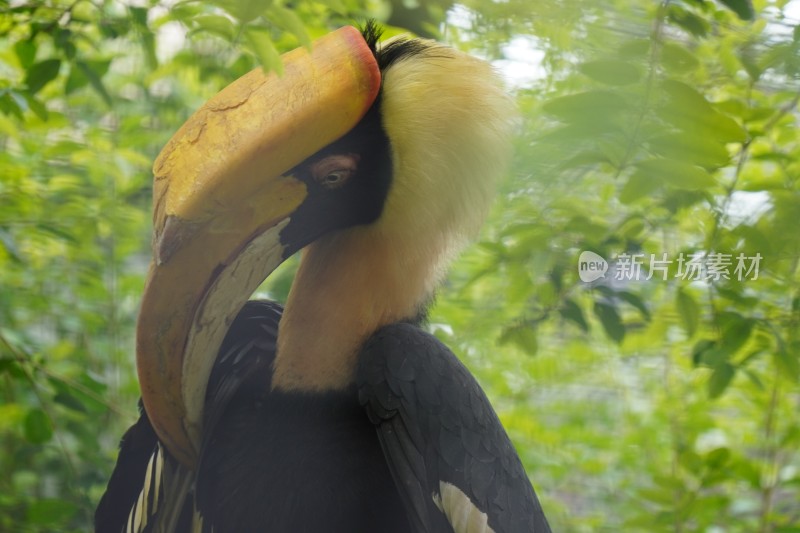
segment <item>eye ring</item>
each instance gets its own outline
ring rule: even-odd
[[[338,169],[330,172],[322,178],[321,183],[326,186],[333,187],[337,187],[343,185],[350,177],[352,170],[348,169]]]
[[[360,157],[358,154],[338,154],[326,157],[314,163],[311,167],[311,174],[313,178],[318,184],[327,189],[336,189],[345,185],[353,176],[357,170]]]

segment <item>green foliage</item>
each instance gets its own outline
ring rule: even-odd
[[[800,287],[798,283],[800,146],[797,105],[800,100],[800,31],[784,0],[737,1],[671,0],[657,4],[632,0],[540,2],[525,0],[410,3],[336,0],[292,2],[243,0],[146,2],[48,0],[0,6],[0,360],[0,480],[0,531],[85,531],[114,461],[118,438],[135,417],[136,387],[132,333],[148,257],[151,163],[172,132],[209,96],[253,67],[280,70],[279,54],[341,25],[370,16],[434,36],[497,62],[512,81],[521,114],[516,161],[480,241],[458,261],[431,314],[431,328],[461,355],[485,386],[521,455],[557,531],[794,531],[800,529],[800,428],[796,414],[800,393]],[[611,261],[606,277],[587,284],[579,279],[578,256],[588,249]],[[261,294],[286,295],[294,262],[279,270]],[[739,258],[760,257],[758,275],[735,270]],[[693,259],[707,271],[697,280],[686,275]],[[711,270],[727,255],[725,276]]]
[[[524,126],[517,145],[517,162],[480,245],[465,255],[453,274],[450,288],[441,295],[433,320],[450,324],[455,333],[446,342],[457,344],[499,403],[500,414],[521,451],[557,531],[792,531],[800,527],[796,406],[800,398],[797,341],[798,243],[794,227],[800,214],[798,118],[800,79],[795,65],[798,21],[781,12],[786,2],[757,3],[758,17],[747,2],[672,1],[654,5],[626,0],[600,6],[577,0],[557,4],[539,4],[527,13],[519,1],[500,5],[468,4],[477,15],[462,34],[470,46],[527,39],[543,54],[539,73],[516,89]],[[605,277],[588,284],[578,277],[578,256],[586,249],[612,261]],[[519,341],[504,343],[517,324],[535,324],[536,356]],[[736,270],[739,257],[760,257],[758,276]],[[685,275],[693,258],[706,269],[697,278]],[[726,274],[714,273],[714,263],[728,257]],[[639,276],[633,274],[631,257],[641,259]],[[514,24],[505,25],[501,15],[514,13]],[[494,53],[511,55],[509,47],[501,44]],[[668,258],[661,271],[650,261]]]

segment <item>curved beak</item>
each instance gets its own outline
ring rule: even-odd
[[[290,169],[352,129],[373,103],[380,88],[380,73],[372,52],[355,27],[344,27],[314,42],[312,50],[298,49],[283,55],[285,73],[281,76],[254,70],[224,89],[196,112],[171,139],[154,163],[154,221],[153,256],[137,326],[137,364],[144,405],[155,431],[174,457],[191,468],[196,462],[201,433],[206,385],[219,348],[231,322],[253,291],[285,258],[287,243],[281,243],[281,232],[306,197],[306,186],[288,173]]]

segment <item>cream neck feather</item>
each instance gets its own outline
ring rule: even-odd
[[[430,42],[422,52],[392,65],[383,74],[381,118],[391,144],[394,177],[380,218],[371,225],[351,228],[322,238],[306,248],[280,324],[273,388],[291,390],[327,390],[344,388],[353,381],[358,354],[365,340],[380,327],[418,314],[444,275],[447,263],[480,228],[493,194],[496,181],[505,172],[510,152],[510,132],[514,109],[489,64],[450,48]]]
[[[322,390],[343,388],[352,382],[357,356],[367,337],[381,326],[415,316],[433,288],[430,280],[436,277],[429,272],[430,264],[406,260],[400,250],[393,249],[391,241],[383,238],[372,228],[359,228],[324,238],[308,247],[304,253],[280,326],[277,361],[273,381],[276,388]]]

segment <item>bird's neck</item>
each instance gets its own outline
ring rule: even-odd
[[[429,298],[438,277],[434,271],[436,261],[424,260],[397,244],[398,240],[382,234],[379,228],[368,226],[350,229],[318,240],[304,251],[280,324],[278,339],[278,348],[273,377],[273,389],[319,391],[343,389],[353,383],[358,355],[367,338],[382,326],[416,316]]]

